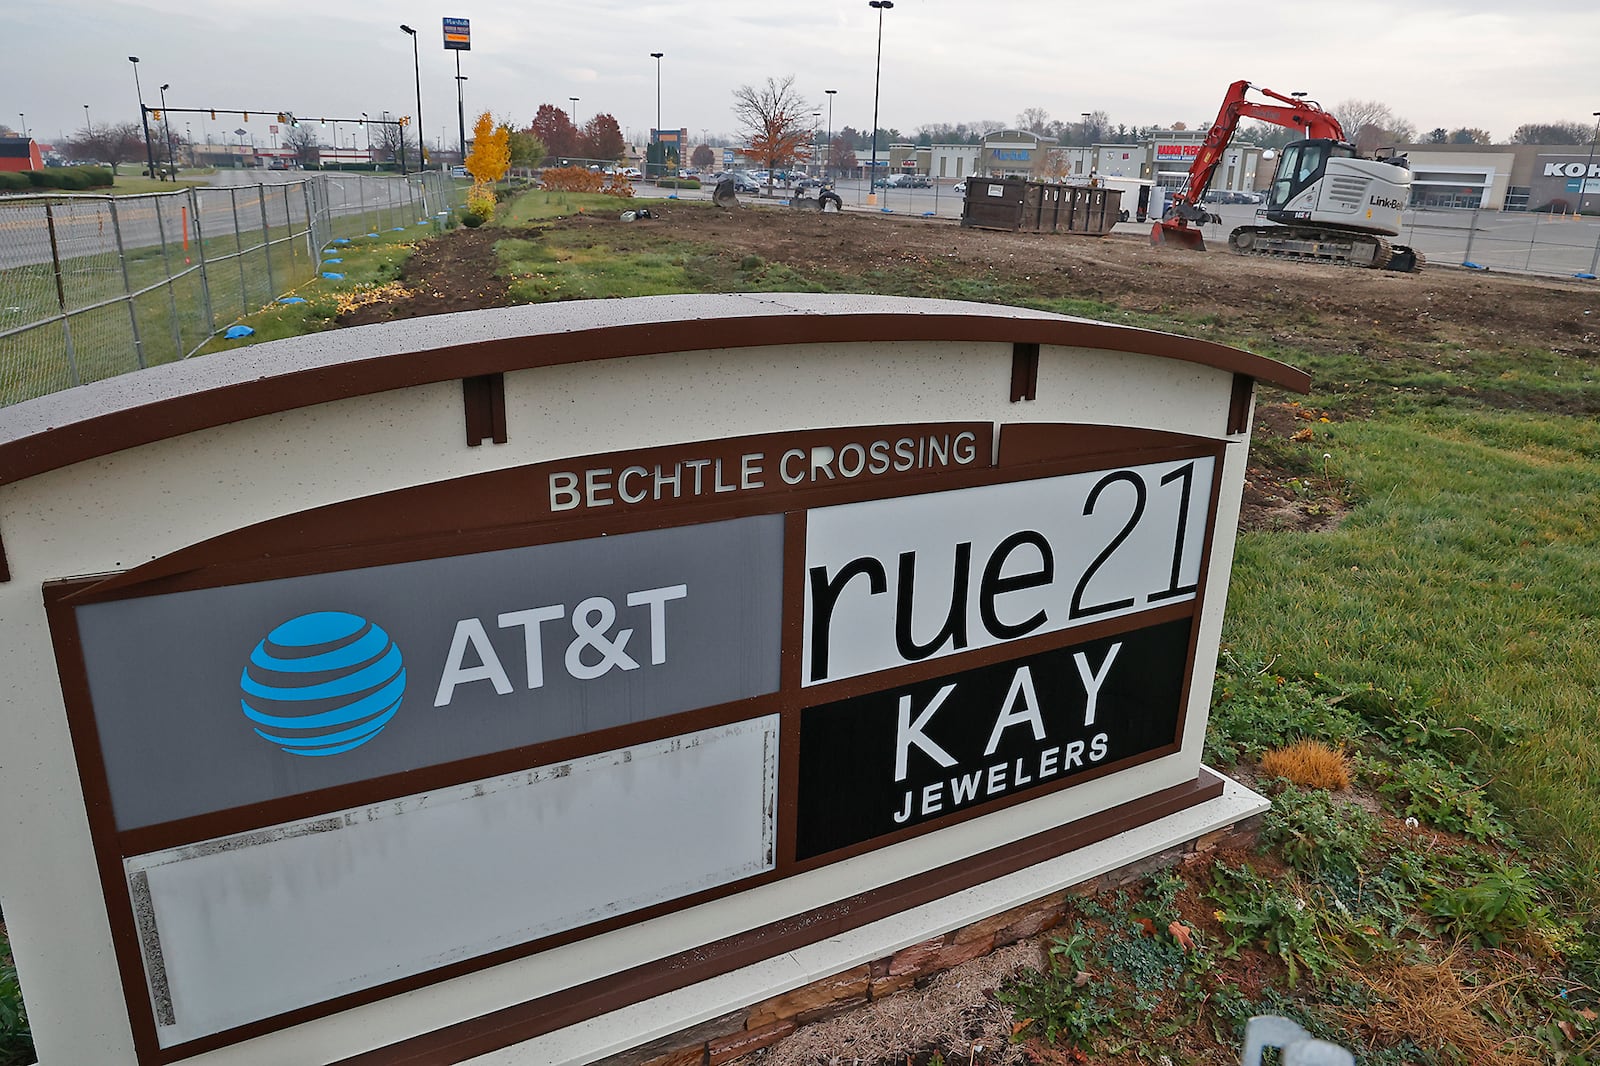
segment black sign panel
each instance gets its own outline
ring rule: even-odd
[[[1044,789],[1096,768],[1175,744],[1192,621],[1187,618],[939,678],[805,709],[801,727],[797,858],[804,860],[922,823],[995,803],[1023,792]]]

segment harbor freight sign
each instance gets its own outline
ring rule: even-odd
[[[443,21],[443,37],[445,50],[470,51],[470,20],[445,17]]]
[[[589,1063],[625,1049],[616,1034],[681,1031],[715,978],[739,989],[733,1011],[791,990],[795,957],[820,981],[952,928],[972,889],[1002,912],[1072,882],[1075,873],[1174,847],[1262,809],[1199,764],[1246,459],[1254,381],[1304,389],[1297,371],[1211,343],[1017,309],[860,296],[732,295],[508,308],[460,316],[444,334],[424,321],[261,347],[247,364],[164,367],[159,390],[133,375],[36,401],[0,434],[0,637],[10,649],[0,806],[16,813],[1,878],[17,961],[45,1060],[115,1066],[483,1060]]]

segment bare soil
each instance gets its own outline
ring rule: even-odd
[[[503,305],[506,280],[497,276],[492,245],[504,237],[536,238],[550,229],[585,231],[602,243],[647,246],[655,240],[692,241],[708,252],[740,261],[751,254],[805,273],[875,276],[911,268],[933,272],[943,281],[962,278],[1010,283],[1040,299],[1072,297],[1107,301],[1126,311],[1202,313],[1299,347],[1341,346],[1381,357],[1372,345],[1402,339],[1466,346],[1516,343],[1577,355],[1600,356],[1600,297],[1592,282],[1518,277],[1434,267],[1414,275],[1246,258],[1216,248],[1203,254],[1150,246],[1143,238],[1119,235],[1102,238],[1020,234],[963,229],[947,221],[746,207],[723,212],[698,203],[660,201],[651,218],[626,224],[613,215],[584,214],[523,229],[455,229],[423,245],[406,269],[407,286],[418,294],[394,304],[369,306],[340,321],[344,325]]]

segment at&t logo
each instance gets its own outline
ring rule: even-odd
[[[381,627],[356,615],[340,612],[317,612],[301,615],[276,627],[255,647],[241,676],[242,709],[260,737],[295,755],[321,757],[340,754],[363,745],[381,732],[400,708],[407,680],[401,650]]]

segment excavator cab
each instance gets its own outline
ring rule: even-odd
[[[1263,214],[1269,221],[1287,226],[1322,225],[1352,232],[1392,236],[1400,233],[1400,214],[1409,199],[1411,176],[1404,157],[1363,158],[1352,144],[1337,140],[1313,139],[1289,143],[1282,149]]]
[[[1282,149],[1274,179],[1270,186],[1266,207],[1267,216],[1286,210],[1292,200],[1325,175],[1328,160],[1336,156],[1343,158],[1355,158],[1357,154],[1353,146],[1329,140],[1310,140],[1290,143]]]

